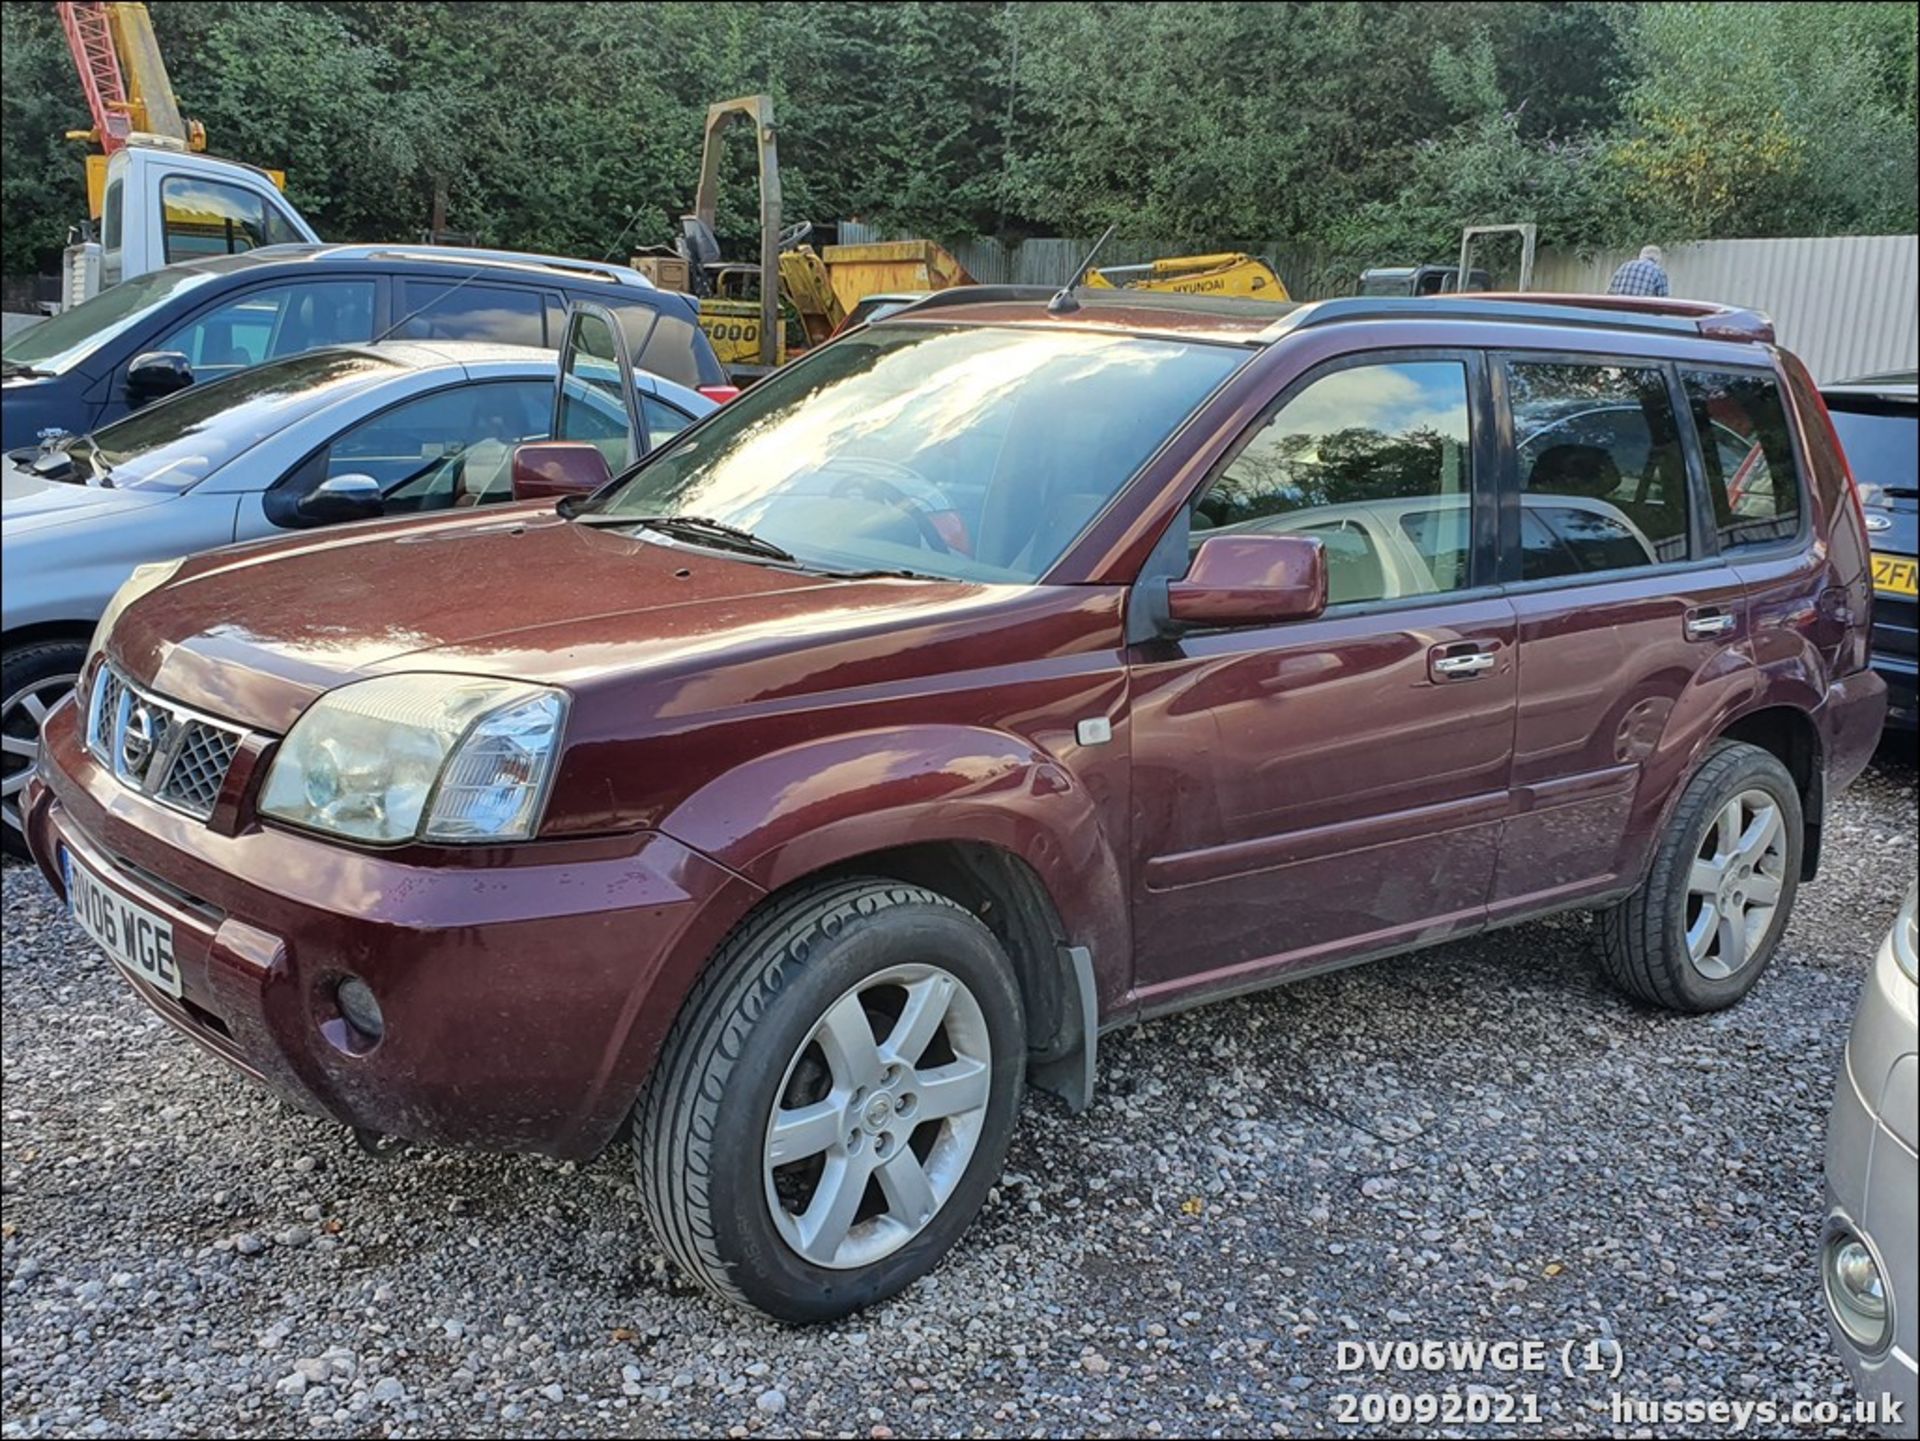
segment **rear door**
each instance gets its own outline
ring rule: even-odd
[[[1652,839],[1644,816],[1678,779],[1674,766],[1693,749],[1688,742],[1750,673],[1748,606],[1741,578],[1724,557],[1706,502],[1702,461],[1675,366],[1643,358],[1524,352],[1498,357],[1493,376],[1505,436],[1501,507],[1502,574],[1517,614],[1518,703],[1513,762],[1513,812],[1502,838],[1489,912],[1494,919],[1631,883]]]

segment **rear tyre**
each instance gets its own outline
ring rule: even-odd
[[[0,823],[0,845],[8,857],[27,858],[21,810],[24,790],[38,757],[41,728],[47,713],[73,690],[85,657],[86,644],[74,641],[49,641],[6,650],[0,657]]]
[[[1721,742],[1685,786],[1641,890],[1600,916],[1604,971],[1619,989],[1645,1002],[1681,1012],[1700,1013],[1730,1007],[1750,990],[1771,958],[1788,921],[1798,885],[1804,839],[1802,803],[1794,778],[1772,754],[1742,742]]]
[[[1026,1058],[1024,1022],[1012,968],[993,934],[970,913],[936,893],[891,880],[855,879],[811,885],[752,916],[730,937],[683,1008],[635,1114],[634,1151],[641,1199],[656,1237],[674,1264],[716,1295],[794,1323],[830,1321],[899,1291],[937,1265],[968,1225],[1002,1167],[1020,1101]]]

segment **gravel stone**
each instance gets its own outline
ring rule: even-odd
[[[1878,943],[1915,872],[1913,746],[1892,743],[1829,815],[1821,880],[1804,890],[1774,967],[1743,1005],[1707,1019],[1663,1015],[1621,1000],[1600,980],[1590,917],[1558,916],[1105,1035],[1095,1103],[1083,1116],[1030,1093],[1005,1173],[946,1265],[900,1298],[832,1327],[791,1329],[713,1301],[666,1267],[640,1216],[625,1146],[585,1164],[441,1150],[368,1158],[344,1131],[261,1092],[152,1015],[60,910],[36,871],[9,862],[0,875],[4,1337],[0,1341],[0,1437],[559,1436],[1400,1435],[1406,1424],[1337,1425],[1336,1394],[1389,1391],[1532,1396],[1543,1436],[1612,1436],[1608,1397],[1853,1400],[1827,1334],[1815,1271],[1826,1117],[1849,1020]],[[1544,1340],[1619,1357],[1619,1378],[1338,1371],[1338,1343],[1398,1339]],[[1464,1423],[1452,1435],[1515,1434]],[[1661,1434],[1717,1435],[1706,1423]]]

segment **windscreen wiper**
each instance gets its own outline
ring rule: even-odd
[[[54,372],[41,370],[29,364],[11,361],[0,362],[4,368],[0,370],[0,378],[50,378]]]
[[[712,518],[684,515],[660,515],[622,518],[630,523],[669,535],[720,548],[727,548],[793,564],[797,559],[792,553],[746,529]]]

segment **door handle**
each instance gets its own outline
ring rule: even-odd
[[[1736,627],[1736,617],[1729,612],[1718,610],[1700,610],[1688,614],[1685,623],[1685,635],[1690,640],[1705,640],[1730,634]]]
[[[1450,643],[1433,647],[1429,656],[1429,671],[1432,679],[1441,682],[1471,680],[1494,670],[1499,664],[1496,642],[1467,641]]]

